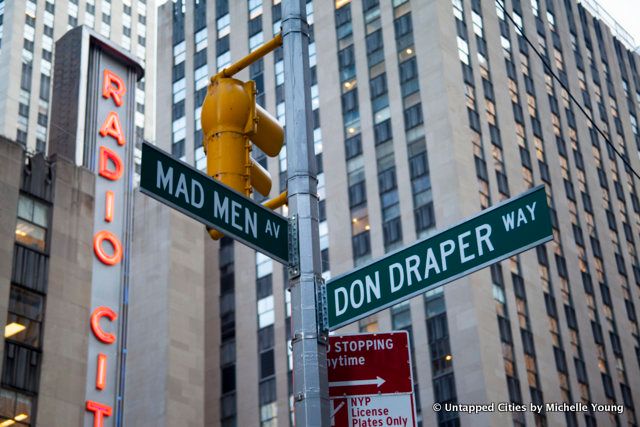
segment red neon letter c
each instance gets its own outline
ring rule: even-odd
[[[98,306],[93,312],[90,319],[91,330],[97,339],[106,344],[111,344],[116,341],[116,337],[114,334],[105,332],[100,325],[100,319],[104,317],[111,321],[115,321],[117,318],[117,314],[111,308],[103,306]]]

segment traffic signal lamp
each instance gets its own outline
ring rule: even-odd
[[[201,121],[204,138],[203,143],[207,158],[207,174],[248,197],[254,189],[264,196],[268,195],[272,186],[270,174],[259,164],[251,158],[252,142],[258,146],[268,156],[277,156],[284,142],[284,131],[277,120],[256,103],[256,89],[254,81],[243,81],[219,74],[212,78],[202,106]],[[209,231],[213,238],[220,238],[220,233]]]

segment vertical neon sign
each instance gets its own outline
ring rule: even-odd
[[[95,212],[104,218],[102,226],[112,222],[114,218],[118,213],[118,200],[113,190],[108,188],[111,183],[116,183],[121,179],[123,172],[123,162],[121,158],[111,145],[125,146],[126,140],[118,114],[114,109],[123,108],[126,87],[123,80],[117,73],[105,68],[102,74],[102,97],[106,100],[111,101],[113,110],[108,113],[99,131],[98,168],[98,175],[97,180],[102,180],[104,185],[96,185],[97,190],[101,187],[105,187],[104,194],[96,194],[96,199],[104,197],[104,212]],[[95,233],[93,241],[94,256],[106,267],[118,267],[122,261],[123,249],[120,238],[113,232],[106,229],[101,229]],[[104,345],[109,346],[113,345],[117,338],[115,334],[104,330],[101,324],[101,319],[111,322],[115,322],[119,316],[115,310],[107,306],[98,306],[93,310],[90,320],[90,327],[94,338]],[[108,354],[100,352],[95,360],[95,389],[102,392],[108,386],[109,370],[115,369],[117,361],[109,359]],[[112,416],[113,408],[109,404],[87,399],[86,404],[86,410],[93,413],[93,427],[103,427],[105,418]]]

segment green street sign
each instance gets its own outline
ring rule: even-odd
[[[221,232],[234,238],[284,264],[288,264],[288,223],[287,219],[244,196],[187,164],[172,157],[150,144],[143,143],[140,187],[142,192]]]
[[[332,279],[326,285],[329,330],[333,330],[459,278],[552,239],[552,228],[544,185],[530,190],[519,196],[508,200],[483,211],[477,215],[446,230],[383,257],[355,270]]]

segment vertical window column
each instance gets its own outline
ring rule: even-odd
[[[426,323],[429,352],[429,358],[431,362],[431,367],[434,401],[443,404],[457,404],[457,396],[453,366],[453,356],[451,352],[446,309],[443,286],[426,293],[424,297]],[[459,415],[457,411],[439,411],[437,414],[438,426],[445,427],[459,425]]]
[[[207,13],[205,0],[195,0],[194,15],[194,57],[193,59],[194,65],[194,164],[198,170],[206,171],[206,156],[204,152],[203,141],[203,135],[201,123],[201,113],[202,103],[206,95],[207,88],[209,81],[209,72],[207,56],[208,50],[208,43],[206,19]]]
[[[268,256],[256,251],[256,292],[257,296],[258,356],[259,361],[258,372],[259,382],[258,386],[260,411],[259,417],[261,426],[273,426],[277,417],[277,400],[275,370],[274,326],[275,322],[274,302],[272,278],[273,268],[273,262]]]
[[[229,4],[228,0],[216,1],[216,63],[217,71],[219,71],[231,64],[230,43],[230,23]]]
[[[186,85],[185,70],[186,47],[184,27],[184,7],[178,2],[173,4],[173,48],[172,91],[172,155],[183,160],[186,160],[185,151],[186,126],[185,109]]]
[[[396,172],[387,85],[386,68],[384,58],[384,48],[381,25],[379,1],[374,0],[366,3],[363,10],[365,25],[367,56],[369,68],[369,83],[374,129],[374,140],[376,148],[377,167],[382,220],[383,241],[385,253],[399,246],[402,242],[402,227],[400,213],[399,195],[397,187]]]
[[[343,120],[343,129],[347,162],[348,182],[348,194],[352,225],[352,249],[354,264],[358,265],[369,259],[371,255],[370,232],[367,203],[366,187],[362,149],[359,107],[353,38],[351,7],[351,2],[340,2],[336,1],[334,14],[338,47],[338,62],[341,86],[341,101]]]
[[[220,409],[221,427],[235,427],[237,423],[236,378],[236,345],[235,322],[235,277],[234,248],[233,239],[224,236],[220,241],[219,252],[220,284],[220,327],[221,331],[220,366],[221,390]]]
[[[0,390],[0,425],[12,425],[23,427],[35,425],[35,403],[38,395],[42,354],[44,312],[47,287],[46,267],[49,259],[49,225],[51,216],[49,203],[26,194],[19,195],[15,237],[13,269],[7,316],[4,332],[4,358],[2,366],[2,386]]]
[[[435,220],[426,146],[426,141],[423,124],[424,120],[420,97],[419,76],[414,44],[411,5],[408,1],[395,2],[393,11],[395,36],[402,100],[404,112],[405,136],[406,136],[409,168],[413,201],[415,230],[418,238],[425,237],[429,231],[435,227]]]

